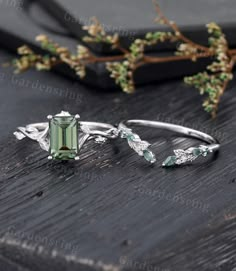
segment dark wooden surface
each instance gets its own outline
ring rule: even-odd
[[[236,191],[235,140],[236,125],[235,116],[236,104],[235,81],[223,97],[218,118],[213,122],[202,109],[200,97],[196,90],[185,87],[181,81],[173,81],[139,88],[136,94],[131,96],[114,90],[103,92],[70,81],[52,73],[40,73],[32,71],[17,77],[13,75],[11,69],[0,68],[0,145],[1,149],[0,156],[0,271],[35,271],[48,270],[52,271],[95,270],[156,270],[160,271],[211,270],[231,271],[236,269],[236,210],[235,195]],[[207,159],[205,163],[197,160],[193,165],[172,169],[164,169],[160,166],[164,158],[171,154],[173,148],[183,148],[197,144],[194,140],[181,138],[156,130],[139,130],[144,138],[152,142],[158,161],[153,167],[149,165],[128,148],[124,141],[111,142],[103,146],[90,144],[81,153],[81,161],[74,163],[54,163],[46,161],[47,154],[39,148],[37,144],[26,140],[21,142],[16,141],[12,134],[17,126],[44,120],[48,114],[57,113],[62,110],[68,110],[72,113],[80,113],[82,120],[118,123],[121,119],[136,118],[156,120],[164,120],[174,123],[179,123],[208,132],[218,137],[222,144],[218,157]],[[11,59],[11,55],[1,50],[0,55],[1,63]],[[50,91],[45,91],[46,86],[51,87]]]

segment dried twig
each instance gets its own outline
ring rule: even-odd
[[[209,47],[207,47],[192,41],[183,34],[175,22],[169,20],[163,13],[156,1],[154,0],[155,8],[158,16],[156,21],[169,27],[171,31],[147,33],[144,39],[137,39],[130,45],[129,49],[124,48],[121,43],[118,34],[111,35],[107,35],[102,26],[96,18],[92,18],[92,24],[83,28],[88,31],[88,36],[84,37],[84,41],[88,43],[104,43],[109,44],[112,48],[120,51],[120,55],[99,57],[95,56],[89,48],[79,45],[76,54],[72,54],[67,48],[62,47],[48,38],[47,36],[41,35],[36,38],[41,44],[42,48],[49,51],[49,55],[41,55],[35,54],[28,46],[23,46],[17,50],[21,57],[13,61],[16,68],[16,72],[23,72],[30,68],[34,67],[38,70],[49,70],[58,64],[65,63],[74,70],[80,78],[84,78],[86,74],[86,66],[91,63],[104,62],[114,81],[127,93],[132,93],[135,89],[134,74],[137,69],[146,64],[159,63],[165,63],[185,60],[196,61],[202,58],[214,57],[212,64],[208,66],[206,71],[190,77],[185,77],[185,82],[196,87],[202,95],[206,95],[203,105],[204,109],[214,117],[216,116],[220,100],[222,96],[227,88],[229,81],[234,77],[232,72],[236,59],[236,49],[229,49],[226,38],[219,26],[214,23],[207,24],[207,28],[209,33]],[[157,45],[164,42],[180,42],[180,45],[174,55],[170,55],[165,57],[156,57],[147,55],[145,52],[146,47]]]

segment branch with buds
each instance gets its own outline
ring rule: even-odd
[[[110,75],[125,93],[133,93],[135,89],[134,74],[137,69],[146,64],[170,62],[185,60],[196,62],[198,59],[211,57],[215,60],[202,72],[184,79],[185,83],[195,87],[199,90],[200,94],[205,96],[203,104],[204,109],[214,117],[216,116],[220,100],[222,96],[227,88],[229,82],[233,77],[233,70],[236,59],[236,49],[230,49],[225,36],[220,27],[214,23],[207,24],[207,28],[209,35],[209,46],[204,46],[190,40],[180,30],[175,22],[169,20],[162,12],[159,6],[155,3],[156,12],[158,16],[155,22],[168,26],[171,31],[163,32],[160,31],[147,33],[144,39],[137,39],[132,43],[128,49],[122,47],[118,34],[111,35],[107,35],[102,26],[96,18],[93,18],[91,25],[83,27],[89,34],[82,39],[88,43],[106,43],[113,49],[119,50],[120,54],[115,56],[111,56],[99,57],[93,54],[90,49],[82,45],[78,45],[77,52],[73,54],[67,48],[63,47],[51,40],[46,35],[40,35],[35,39],[41,44],[42,48],[48,51],[49,55],[40,55],[35,53],[27,46],[23,46],[18,49],[19,58],[14,60],[13,64],[18,73],[34,67],[38,70],[50,70],[55,66],[65,62],[82,79],[86,76],[86,65],[93,63],[101,62],[105,63]],[[164,42],[179,42],[180,44],[174,54],[164,57],[158,57],[150,56],[145,53],[147,47],[154,46]]]

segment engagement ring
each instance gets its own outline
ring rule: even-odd
[[[30,124],[25,127],[18,127],[16,132],[14,134],[18,140],[22,140],[24,138],[28,138],[38,142],[41,148],[49,153],[48,159],[59,160],[79,160],[79,152],[86,141],[93,139],[98,143],[105,142],[109,138],[113,138],[117,136],[113,134],[113,130],[117,130],[114,126],[109,124],[96,122],[85,122],[79,121],[80,117],[79,115],[71,115],[70,113],[62,111],[61,113],[54,116],[50,115],[48,117],[48,122]]]

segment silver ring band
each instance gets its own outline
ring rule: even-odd
[[[197,130],[178,125],[156,121],[142,120],[137,120],[133,119],[135,120],[130,120],[122,122],[118,125],[120,130],[128,131],[128,133],[132,133],[132,129],[128,129],[133,126],[146,127],[162,129],[174,132],[203,141],[208,145],[201,145],[197,147],[193,147],[186,150],[174,150],[175,155],[169,157],[163,162],[163,166],[167,167],[170,166],[180,165],[188,162],[192,162],[196,159],[201,156],[206,157],[210,153],[218,151],[220,147],[220,143],[212,136]],[[155,157],[153,153],[149,151],[146,156],[139,151],[140,155],[143,156],[147,160],[151,162],[155,162]],[[136,142],[136,148],[138,149],[139,142]]]

